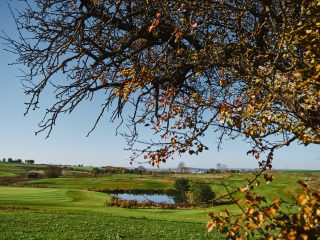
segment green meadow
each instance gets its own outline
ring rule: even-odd
[[[120,174],[116,174],[106,177],[96,177],[94,178],[90,177],[82,178],[72,177],[64,178],[64,177],[52,179],[47,179],[33,180],[25,182],[17,183],[17,186],[24,186],[57,188],[80,189],[86,189],[90,188],[103,189],[107,190],[120,188],[126,190],[135,188],[140,189],[167,189],[172,188],[172,179],[160,178],[144,175]]]
[[[90,174],[90,168],[79,167],[64,171],[64,176],[57,178],[48,178],[30,179],[26,178],[26,172],[31,171],[42,172],[46,165],[35,165],[0,163],[0,226],[1,232],[0,239],[225,239],[221,235],[206,232],[206,223],[209,219],[208,215],[209,211],[218,212],[227,208],[232,211],[239,211],[235,205],[225,205],[208,208],[180,209],[175,210],[163,209],[132,209],[112,207],[105,207],[104,202],[112,196],[95,190],[136,189],[172,189],[175,178],[186,177],[195,182],[200,181],[209,183],[219,197],[227,192],[226,187],[231,189],[237,186],[243,186],[253,174],[249,173],[215,174],[138,174],[107,174],[95,177]],[[277,197],[281,197],[287,200],[293,195],[302,190],[297,183],[297,180],[309,180],[314,186],[319,187],[320,171],[290,171],[286,172],[273,172],[274,181],[267,185],[261,178],[261,185],[254,190],[262,193],[270,200]]]
[[[83,240],[90,239],[97,239],[95,240],[107,239],[188,239],[192,240],[197,239],[212,239],[212,235],[206,234],[204,224],[156,220],[141,218],[110,216],[106,214],[62,212],[58,213],[52,212],[35,212],[25,211],[23,212],[11,211],[9,212],[0,212],[0,217],[1,239],[79,239]],[[221,237],[215,236],[215,239],[224,239]]]

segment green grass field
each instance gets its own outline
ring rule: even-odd
[[[1,232],[0,239],[114,239],[212,239],[213,235],[216,239],[220,239],[217,234],[206,234],[205,224],[208,220],[208,209],[183,210],[141,209],[129,209],[105,207],[104,202],[108,196],[102,193],[81,190],[37,188],[0,187],[0,226]]]
[[[224,239],[215,235],[206,233],[205,225],[197,223],[179,222],[155,220],[128,217],[110,216],[106,214],[90,213],[78,213],[62,212],[58,213],[50,212],[33,212],[25,211],[21,212],[9,211],[0,212],[0,219],[1,239],[14,240],[21,239],[25,240],[32,239],[75,239],[79,240],[96,239],[96,240],[107,239],[170,239]]]
[[[226,193],[224,185],[231,187],[243,186],[252,175],[248,173],[220,174],[206,174],[200,175],[190,174],[182,175],[174,174],[160,175],[118,174],[96,177],[90,175],[78,176],[79,173],[84,174],[90,167],[78,167],[71,170],[64,177],[47,179],[27,179],[25,174],[29,171],[41,171],[46,165],[35,165],[0,163],[0,213],[0,239],[113,239],[226,239],[216,234],[207,234],[205,229],[206,223],[209,219],[208,215],[210,211],[218,212],[226,208],[236,212],[240,211],[235,205],[219,206],[205,209],[201,208],[172,210],[156,209],[129,209],[104,206],[104,202],[111,196],[102,192],[88,191],[88,189],[169,189],[173,187],[174,180],[179,177],[186,177],[193,181],[201,181],[210,183],[212,188],[218,196]],[[289,171],[287,172],[273,172],[274,181],[268,185],[261,179],[261,185],[254,190],[261,193],[270,200],[276,197],[287,199],[301,190],[296,181],[308,179],[319,185],[320,171]]]
[[[81,189],[85,189],[92,188],[109,190],[112,189],[125,189],[125,190],[134,188],[139,189],[168,189],[172,187],[173,180],[153,177],[151,176],[141,175],[119,174],[115,174],[111,176],[95,178],[91,177],[79,178],[72,177],[64,178],[45,179],[31,180],[23,182],[17,184],[17,186],[22,186],[58,188]]]
[[[201,208],[193,209],[176,210],[154,209],[131,209],[111,207],[105,207],[103,202],[111,196],[103,193],[83,190],[69,189],[30,188],[12,187],[0,187],[0,206],[7,207],[26,207],[35,210],[48,211],[65,210],[75,211],[77,212],[104,213],[108,215],[116,216],[140,218],[157,219],[175,221],[184,221],[201,223],[205,224],[208,220],[208,213],[212,210],[218,211],[226,207],[222,206],[215,208],[205,209]]]
[[[0,177],[15,177],[18,176],[14,173],[2,171],[0,171]]]

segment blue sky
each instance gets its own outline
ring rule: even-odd
[[[70,115],[63,116],[58,122],[50,137],[46,139],[44,133],[35,136],[34,132],[39,129],[37,125],[42,118],[48,101],[44,95],[41,104],[41,109],[24,116],[26,98],[19,77],[19,66],[9,66],[8,64],[14,61],[15,56],[3,50],[5,47],[2,40],[0,40],[0,118],[0,158],[11,158],[34,159],[38,163],[79,164],[98,166],[108,165],[121,166],[129,166],[130,151],[124,151],[127,142],[120,136],[115,136],[115,129],[117,124],[108,122],[108,117],[104,118],[95,131],[88,138],[86,135],[93,125],[96,117],[99,112],[99,101],[84,103],[80,108]],[[210,150],[194,158],[188,155],[173,160],[166,163],[161,167],[176,167],[180,161],[184,161],[187,166],[194,167],[214,168],[217,163],[222,163],[231,168],[253,168],[257,167],[256,159],[245,155],[250,147],[241,141],[227,141],[222,145],[223,149],[218,152],[216,148],[216,139],[214,135],[205,137]],[[320,169],[320,146],[303,146],[294,144],[276,152],[273,164],[275,168],[292,169]],[[6,1],[0,0],[0,29],[13,37],[17,35]],[[15,1],[11,4],[21,4]]]

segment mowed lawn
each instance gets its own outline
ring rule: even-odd
[[[0,177],[13,177],[18,176],[14,173],[4,171],[0,171]]]
[[[31,210],[42,211],[68,211],[79,212],[102,213],[108,215],[125,217],[144,218],[157,220],[161,220],[189,222],[193,222],[205,224],[209,219],[208,214],[210,211],[214,211],[218,212],[226,207],[222,206],[211,208],[184,209],[178,210],[156,209],[132,209],[112,207],[105,207],[104,204],[105,200],[109,199],[110,195],[102,193],[83,190],[67,189],[28,188],[14,187],[0,187],[0,209],[12,208],[30,208]]]
[[[97,207],[102,207],[104,202],[108,197],[106,194],[95,192],[81,190],[65,189],[43,188],[32,188],[10,187],[0,187],[0,203],[13,205],[33,207],[70,207],[74,206]]]
[[[253,177],[253,173],[234,173],[232,174],[207,174],[199,175],[191,174],[181,175],[177,174],[157,175],[154,176],[150,175],[126,174],[115,174],[110,176],[98,177],[64,177],[48,179],[27,180],[16,184],[16,186],[27,187],[56,188],[77,189],[88,190],[86,189],[108,190],[121,189],[125,190],[134,189],[172,189],[175,179],[181,177],[185,177],[193,181],[208,182],[218,197],[227,193],[225,186],[229,187],[232,189],[246,185],[249,179]],[[297,183],[299,180],[312,179],[317,181],[319,186],[320,171],[293,171],[291,172],[271,172],[274,178],[274,180],[270,183],[268,185],[262,177],[259,179],[260,183],[260,187],[255,187],[255,191],[266,196],[268,199],[272,199],[276,197],[281,197],[287,200],[293,195],[301,191],[301,187]]]
[[[122,189],[126,190],[131,189],[168,189],[173,187],[173,180],[165,177],[153,177],[148,175],[128,174],[115,174],[110,176],[104,177],[85,177],[81,178],[71,177],[64,177],[49,179],[45,179],[31,180],[23,182],[17,184],[17,186],[44,187],[51,188],[57,188],[80,189],[86,189],[90,188],[106,190],[115,189]]]
[[[21,239],[25,240],[32,239],[43,239],[47,240],[66,239],[86,240],[117,239],[149,239],[147,240],[157,239],[161,240],[164,239],[177,240],[182,239],[186,240],[205,239],[225,239],[217,234],[206,232],[205,224],[181,222],[154,220],[128,217],[110,216],[106,214],[92,213],[63,213],[33,212],[25,211],[21,212],[9,211],[2,211],[0,214],[0,228],[1,230],[0,239],[5,240],[16,240]]]
[[[46,166],[47,165],[31,164],[13,163],[8,163],[0,162],[0,177],[12,176],[25,175],[26,172],[32,170],[40,170],[45,168]]]
[[[209,220],[208,215],[209,209],[178,210],[148,209],[129,209],[106,207],[103,204],[108,195],[101,193],[93,192],[82,190],[58,189],[34,188],[6,187],[0,187],[0,228],[1,230],[0,239],[10,239],[14,240],[19,239],[225,239],[215,233],[208,234],[206,231],[206,222]]]
[[[319,182],[320,178],[320,171],[307,171],[295,172],[270,172],[269,174],[273,176],[273,182],[267,183],[261,176],[259,179],[259,186],[254,186],[254,190],[255,192],[264,196],[268,199],[271,200],[279,197],[285,200],[291,199],[293,195],[295,195],[302,191],[302,186],[296,182],[301,180],[304,181],[308,179],[314,180],[306,183]],[[223,179],[219,179],[211,182],[212,189],[219,196],[227,194],[227,190],[225,189],[224,185],[230,188],[230,190],[236,187],[240,187],[245,186],[248,182],[248,180],[252,178],[254,174],[247,174],[243,173],[237,174],[231,174],[227,177]]]
[[[201,175],[189,174],[184,175],[178,174],[160,174],[150,175],[128,174],[117,174],[99,177],[88,176],[84,177],[65,176],[59,178],[31,180],[21,176],[18,182],[14,182],[11,186],[0,186],[0,240],[5,239],[101,239],[226,239],[216,233],[207,234],[206,229],[206,224],[209,220],[208,214],[211,210],[216,213],[227,208],[235,213],[241,211],[234,205],[227,205],[205,208],[171,210],[157,209],[131,209],[111,207],[105,207],[104,202],[112,196],[101,192],[88,191],[88,189],[108,190],[115,189],[172,189],[176,178],[185,177],[194,182],[200,181],[209,183],[216,194],[220,196],[227,192],[225,186],[231,189],[236,186],[244,186],[253,175],[249,173],[231,174],[205,174]],[[287,199],[301,191],[301,187],[297,184],[297,180],[305,180],[312,184],[319,184],[320,171],[294,171],[290,172],[272,172],[275,180],[267,185],[264,180],[260,179],[261,185],[254,190],[265,195],[270,202],[273,198],[280,197]],[[7,165],[6,169],[1,168],[2,175],[20,176],[24,169],[20,167],[14,171],[14,166]]]

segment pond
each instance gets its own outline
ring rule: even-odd
[[[117,197],[121,199],[128,200],[135,200],[139,202],[148,201],[159,203],[173,204],[175,203],[174,198],[166,194],[138,194],[126,193],[122,193],[120,194],[112,194],[112,196]]]

